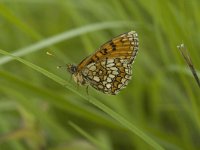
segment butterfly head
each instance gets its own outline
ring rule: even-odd
[[[67,64],[67,69],[69,73],[73,74],[77,72],[77,66],[76,66],[72,64]]]

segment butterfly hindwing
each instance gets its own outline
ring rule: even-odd
[[[117,58],[113,59],[104,59],[95,63],[92,63],[85,67],[85,69],[83,69],[82,73],[84,77],[87,81],[89,85],[90,85],[96,89],[103,92],[104,93],[106,93],[114,95],[118,93],[121,89],[125,88],[131,78],[132,71],[131,66],[132,65],[128,63],[128,60]]]

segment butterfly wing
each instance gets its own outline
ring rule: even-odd
[[[84,67],[91,63],[99,61],[106,58],[116,58],[127,59],[131,64],[134,60],[136,55],[137,54],[139,41],[137,33],[135,31],[131,31],[126,33],[125,33],[118,36],[109,41],[104,44],[92,55],[86,58],[80,63],[79,64],[77,70],[78,71],[82,70]]]
[[[105,93],[116,95],[121,89],[125,88],[131,78],[132,72],[132,66],[131,66],[134,60],[138,50],[138,40],[137,33],[133,31],[126,33],[118,36],[101,46],[99,50],[98,50],[92,55],[82,61],[78,66],[78,72],[82,72],[81,73],[86,82],[96,89]]]
[[[125,88],[131,78],[132,72],[131,64],[125,60],[120,58],[116,58],[114,59],[104,59],[95,63],[92,63],[88,65],[83,69],[82,74],[84,78],[91,86],[100,91],[107,94],[111,94],[114,95],[118,93],[121,89]]]

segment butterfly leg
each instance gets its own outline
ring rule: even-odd
[[[89,95],[88,88],[89,90],[89,85],[87,85],[86,88],[87,95]]]

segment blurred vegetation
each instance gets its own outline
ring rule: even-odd
[[[184,42],[188,50],[199,75],[200,63],[200,1],[196,0],[122,0],[103,0],[99,1],[85,0],[0,0],[0,7],[0,83],[0,150],[45,150],[138,150],[152,150],[156,149],[177,150],[198,150],[200,146],[200,90],[176,46]],[[77,87],[64,67],[59,70],[55,66],[71,63],[77,64],[84,58],[95,51],[99,46],[113,37],[133,29],[138,33],[140,42],[138,55],[133,67],[133,77],[129,85],[116,96],[105,95],[89,87],[89,95],[87,95],[85,87]],[[46,56],[46,51],[53,53],[56,57]],[[21,57],[13,57],[12,55]]]

